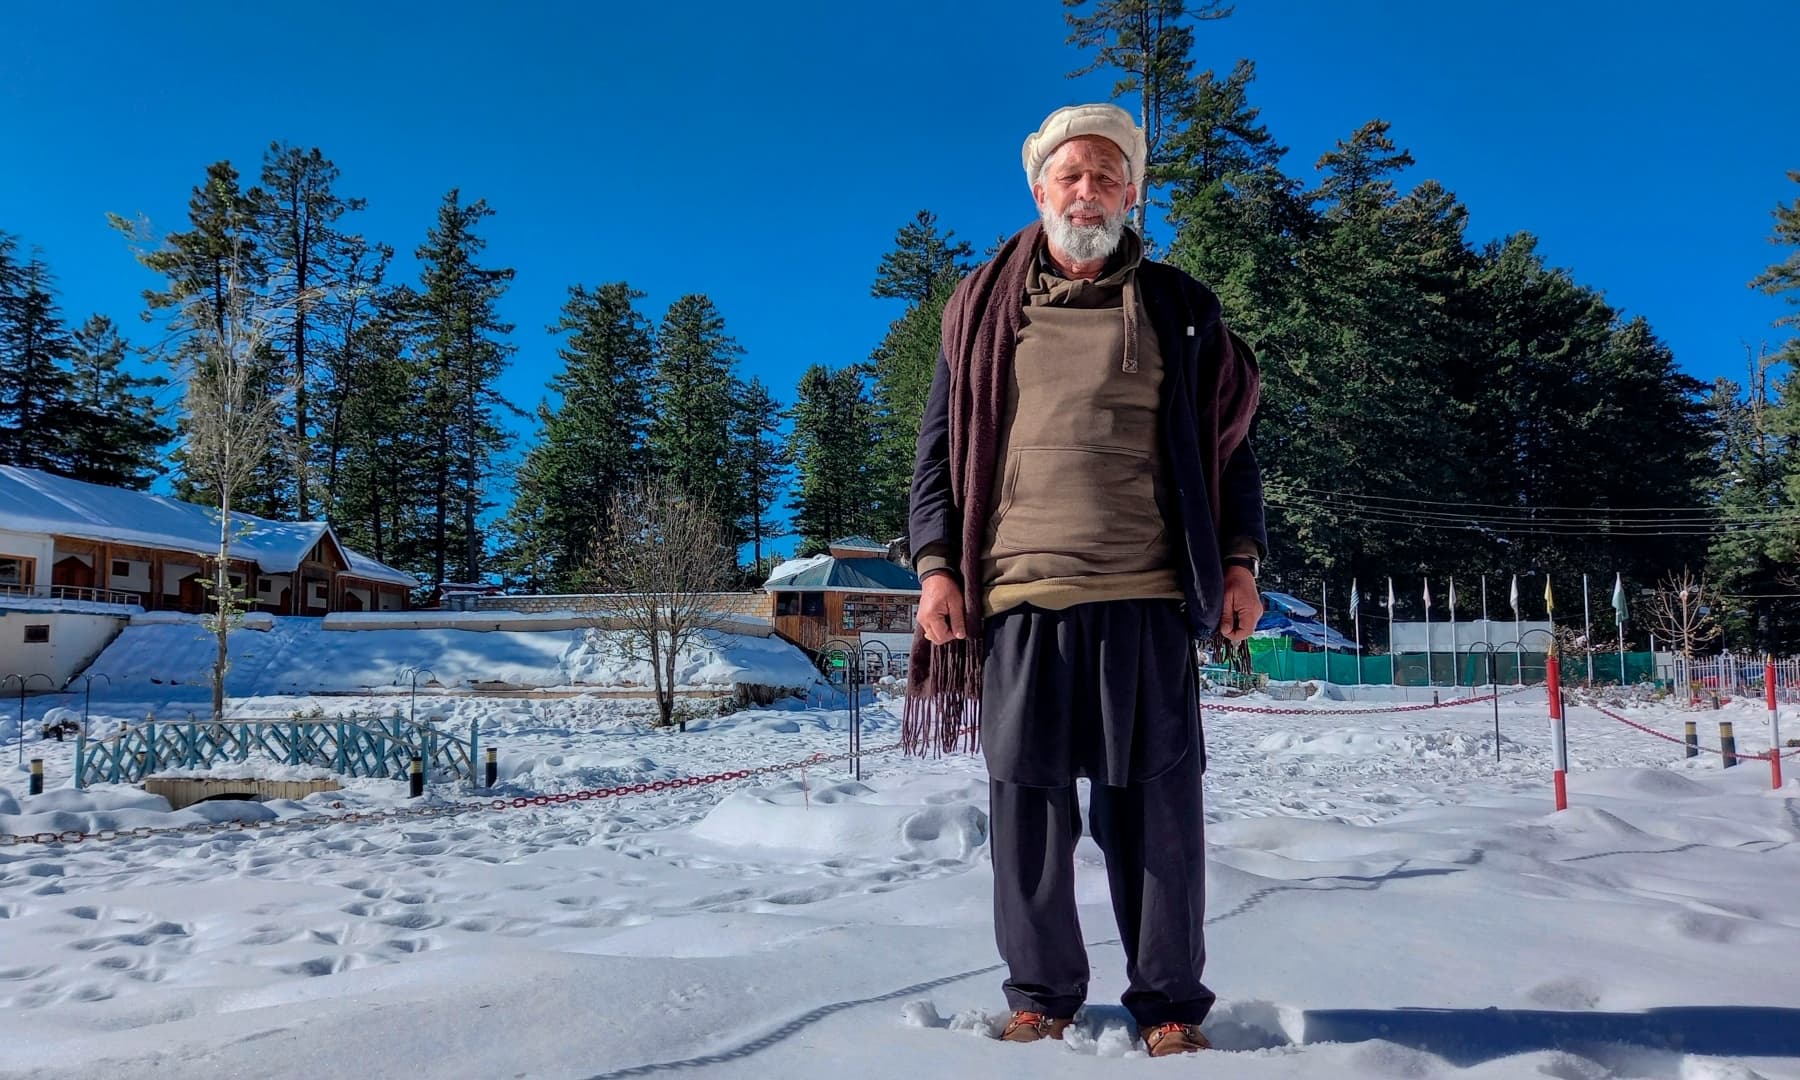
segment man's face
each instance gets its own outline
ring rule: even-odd
[[[1038,182],[1033,184],[1033,194],[1051,239],[1071,257],[1083,261],[1107,257],[1116,248],[1128,213],[1135,202],[1136,188],[1129,182],[1123,154],[1112,141],[1096,136],[1081,136],[1063,143],[1049,158]]]

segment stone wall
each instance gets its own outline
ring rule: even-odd
[[[485,596],[476,598],[476,611],[511,611],[525,613],[542,613],[556,611],[585,611],[606,610],[616,605],[616,598],[605,594],[567,594],[563,595]],[[764,592],[715,593],[707,598],[715,609],[733,614],[767,617],[773,617],[773,595]]]

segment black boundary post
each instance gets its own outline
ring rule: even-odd
[[[424,785],[424,774],[422,757],[415,753],[410,759],[409,772],[409,797],[418,798],[423,795]]]
[[[485,774],[485,787],[490,790],[495,786],[497,779],[497,748],[489,745],[486,749]]]
[[[30,762],[30,774],[28,788],[28,795],[42,795],[44,785],[44,763],[42,758],[33,758]]]

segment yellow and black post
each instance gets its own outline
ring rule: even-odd
[[[497,748],[489,746],[486,750],[485,773],[485,785],[489,790],[495,786],[497,779]]]
[[[1721,747],[1724,759],[1724,767],[1729,768],[1738,764],[1738,758],[1736,752],[1732,721],[1720,721],[1720,733]]]
[[[424,771],[421,757],[415,754],[410,761],[409,773],[410,787],[410,797],[417,798],[423,796],[424,786]]]
[[[1684,726],[1685,744],[1685,758],[1696,758],[1699,752],[1698,747],[1697,721],[1691,719],[1686,721]]]
[[[44,769],[43,758],[32,758],[30,762],[30,771],[28,787],[28,795],[39,795],[43,794],[44,778]]]

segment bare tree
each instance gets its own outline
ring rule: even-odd
[[[677,658],[683,651],[726,625],[728,614],[719,610],[717,594],[729,588],[737,572],[735,552],[725,525],[704,501],[691,498],[666,480],[644,481],[615,499],[609,511],[604,534],[595,545],[592,568],[611,596],[605,615],[626,658],[650,664],[661,726],[674,722],[674,696]]]
[[[1702,578],[1696,578],[1690,569],[1684,568],[1680,575],[1670,574],[1657,587],[1651,606],[1650,624],[1657,635],[1670,642],[1672,647],[1688,659],[1692,659],[1696,652],[1719,638],[1722,628],[1713,607],[1710,585]]]
[[[196,346],[186,391],[187,431],[183,449],[186,471],[202,488],[216,494],[220,545],[210,560],[211,577],[206,587],[214,608],[206,617],[206,628],[217,637],[212,675],[212,721],[221,722],[224,714],[224,680],[229,667],[228,637],[250,607],[248,574],[241,585],[232,585],[230,573],[232,543],[236,537],[232,514],[235,494],[254,478],[279,434],[287,394],[269,387],[268,345],[274,315],[242,278],[237,261],[229,262],[218,305],[213,296],[197,296],[184,303],[181,316]]]

